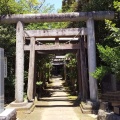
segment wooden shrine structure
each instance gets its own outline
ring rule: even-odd
[[[27,96],[30,101],[33,99],[34,79],[35,56],[35,51],[51,53],[55,53],[55,51],[60,52],[74,52],[77,54],[78,66],[78,75],[79,91],[84,99],[87,99],[88,90],[90,93],[90,99],[93,101],[97,101],[97,83],[95,79],[91,76],[91,73],[95,71],[96,67],[96,52],[95,37],[94,24],[94,20],[102,20],[107,19],[111,20],[114,19],[114,12],[110,11],[94,11],[92,12],[78,12],[68,13],[46,14],[25,14],[0,16],[0,23],[6,23],[8,24],[15,23],[17,24],[16,31],[16,70],[15,91],[15,102],[19,104],[20,102],[20,104],[24,102],[23,96],[24,82],[24,51],[30,51],[29,63],[28,84]],[[69,21],[85,21],[86,23],[86,28],[72,28],[66,29],[46,30],[24,30],[24,23],[28,23],[49,22],[67,22]],[[50,45],[41,44],[40,38],[41,39],[46,39],[48,38],[54,38],[54,44]],[[68,44],[69,43],[64,43],[60,44],[60,40],[59,39],[63,37],[67,39],[67,38],[71,38],[71,42]],[[77,42],[73,42],[72,38],[74,38],[77,34],[78,39]],[[85,56],[86,52],[85,50],[87,50],[87,56],[88,60],[87,60]],[[87,80],[87,71],[89,74],[89,80]],[[86,61],[88,61],[88,68],[86,66]],[[89,81],[89,86],[88,88],[87,81]],[[30,41],[29,44],[25,41]],[[86,36],[86,39],[83,38]]]

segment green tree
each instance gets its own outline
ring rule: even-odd
[[[77,80],[76,82],[77,78],[77,64],[76,55],[72,53],[69,53],[65,55],[65,57],[68,61],[66,63],[67,71],[67,75],[69,79],[70,80],[66,82],[69,82],[67,83],[71,85],[71,89],[75,91],[76,87],[76,84]]]
[[[102,79],[102,78],[107,72],[108,74],[108,72],[116,75],[118,80],[120,80],[120,28],[117,27],[117,24],[113,23],[112,21],[106,20],[106,28],[109,32],[108,31],[109,35],[103,40],[102,44],[98,44],[98,50],[100,54],[101,62],[102,60],[101,65],[102,66],[97,68],[95,73],[93,73],[93,76],[97,79]],[[118,10],[116,11],[120,11],[120,7],[118,6],[120,3],[120,2],[116,1],[114,2],[115,8]],[[102,70],[102,69],[100,68],[104,68],[105,71],[103,75]],[[102,77],[100,77],[101,75]]]
[[[16,25],[14,24],[9,24],[11,25],[5,24],[0,24],[0,47],[4,48],[5,52],[5,55],[8,59],[8,76],[5,81],[5,88],[8,88],[6,89],[5,90],[5,100],[8,99],[10,99],[11,96],[13,101],[14,97],[14,93],[15,71],[15,43]],[[15,14],[32,13],[39,13],[44,11],[45,12],[51,12],[53,9],[53,5],[50,5],[44,6],[44,0],[26,0],[0,0],[0,15],[8,15]],[[28,65],[26,65],[25,68],[25,80],[27,80],[27,75],[28,75],[27,71],[28,69]],[[26,54],[25,58],[25,62],[28,63],[28,59],[29,57],[28,53],[24,53]],[[28,29],[30,25],[28,24],[25,24],[25,25],[27,29],[27,25],[28,25]],[[31,25],[31,27],[35,28],[35,27]],[[41,25],[44,26],[45,24]],[[36,27],[38,27],[37,24]],[[47,29],[47,24],[46,27]]]
[[[11,14],[19,13],[22,9],[21,10],[22,6],[19,4],[17,4],[19,3],[14,0],[0,0],[0,15],[4,15]]]
[[[14,26],[10,25],[1,25],[0,28],[0,47],[3,48],[4,48],[4,52],[6,57],[7,57],[7,76],[9,77],[5,78],[5,98],[8,97],[10,97],[6,100],[11,100],[12,97],[14,97],[14,94],[11,94],[14,93],[14,89],[15,73],[15,31]],[[11,92],[11,93],[10,95],[9,92]]]
[[[62,9],[63,12],[83,12],[98,11],[105,11],[114,10],[113,4],[114,0],[96,0],[98,1],[94,0],[74,0],[71,2],[70,2],[71,0],[63,0]],[[101,42],[105,37],[107,35],[107,31],[105,29],[105,22],[103,21],[95,21],[95,31],[97,31],[96,34],[96,40],[97,42]],[[70,22],[66,25],[69,29],[69,27],[86,27],[86,23],[84,22]]]

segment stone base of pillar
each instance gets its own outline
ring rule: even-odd
[[[87,101],[86,102],[82,102],[80,103],[80,107],[81,111],[85,114],[97,114],[99,107],[99,103],[95,102]]]
[[[14,101],[7,106],[6,108],[13,108],[17,110],[17,111],[26,110],[28,112],[30,112],[34,109],[35,105],[34,107],[34,102],[28,102],[26,99],[26,101],[19,103],[17,103]]]
[[[115,112],[108,112],[100,109],[98,113],[98,117],[97,120],[120,120],[120,116],[115,114],[113,113]]]
[[[12,109],[8,108],[10,109],[5,109],[0,115],[0,120],[16,120],[16,110],[14,109]]]
[[[23,107],[27,105],[28,103],[27,99],[26,101],[18,103],[15,101],[14,101],[11,103],[10,104],[11,107]]]

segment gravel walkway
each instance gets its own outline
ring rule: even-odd
[[[26,114],[24,111],[18,112],[17,118],[18,116],[19,120],[95,120],[95,118],[91,117],[89,116],[91,115],[82,114],[79,106],[75,106],[73,105],[74,101],[68,99],[68,93],[67,93],[62,85],[62,83],[63,81],[59,78],[55,78],[51,80],[53,80],[52,87],[48,90],[51,91],[51,96],[49,97],[44,97],[38,101],[36,102],[36,106],[34,110],[34,111],[29,114]]]

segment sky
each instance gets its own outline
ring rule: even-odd
[[[45,0],[46,2],[46,4],[54,4],[55,10],[56,12],[58,8],[59,9],[60,9],[62,5],[62,0]]]

